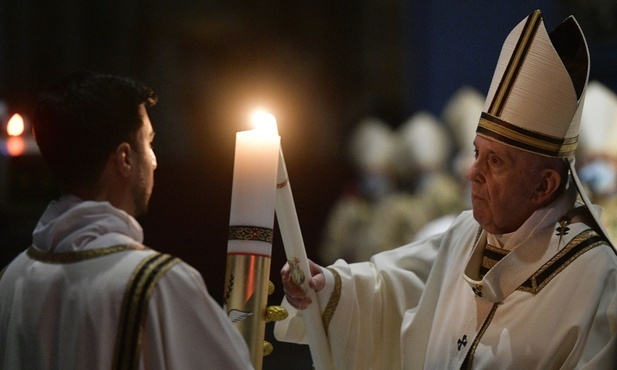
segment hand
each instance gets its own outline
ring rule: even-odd
[[[307,308],[312,302],[311,300],[301,286],[296,285],[291,278],[291,266],[286,262],[281,271],[281,276],[285,295],[288,301],[294,308],[302,310]],[[317,292],[324,288],[325,284],[325,279],[320,266],[309,260],[309,266],[312,276],[308,283],[309,288],[310,288]]]

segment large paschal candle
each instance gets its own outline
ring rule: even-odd
[[[234,164],[225,283],[224,308],[231,322],[239,331],[249,346],[252,364],[257,369],[261,369],[263,363],[267,297],[272,247],[278,162],[280,153],[280,139],[275,122],[263,127],[237,133]]]

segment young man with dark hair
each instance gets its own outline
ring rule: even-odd
[[[189,265],[169,255],[159,253],[143,245],[143,230],[134,218],[146,212],[154,183],[153,174],[158,164],[151,144],[155,134],[146,109],[158,101],[152,90],[138,82],[124,77],[86,72],[71,75],[48,88],[41,96],[33,120],[34,133],[42,155],[58,182],[63,195],[48,206],[33,232],[33,244],[0,272],[0,367],[4,369],[144,369],[201,369],[206,368],[245,369],[252,368],[245,342],[210,295],[200,274]]]

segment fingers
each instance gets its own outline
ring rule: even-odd
[[[325,277],[322,272],[318,274],[313,276],[313,277],[309,282],[309,287],[315,291],[318,292],[324,288],[325,286]]]
[[[285,264],[281,270],[281,277],[283,284],[284,285],[286,285],[288,283],[290,276],[290,267],[288,263],[285,263]]]
[[[291,276],[291,269],[288,263],[286,263],[281,270],[281,277],[283,285],[284,292],[288,302],[295,308],[301,310],[305,309],[312,303],[311,299],[307,297],[306,292],[299,286],[293,283]]]
[[[322,270],[320,266],[311,260],[309,258],[308,263],[309,263],[309,267],[312,276],[315,276],[322,273]]]
[[[297,309],[302,310],[306,309],[313,301],[306,295],[302,289],[292,284],[284,286],[285,295],[288,301],[293,307]]]
[[[325,278],[323,274],[322,267],[310,260],[309,261],[309,266],[311,273],[312,277],[309,282],[309,287],[317,292],[323,289],[325,285]]]
[[[288,302],[296,309],[306,309],[312,302],[302,287],[295,284],[291,278],[291,267],[287,262],[281,270],[281,277],[285,294]],[[312,277],[308,283],[308,287],[318,292],[325,287],[325,277],[320,266],[309,259],[309,266]]]

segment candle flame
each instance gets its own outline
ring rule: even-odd
[[[267,130],[278,134],[277,122],[275,116],[265,111],[261,110],[256,110],[258,111],[253,112],[251,116],[251,121],[256,129],[261,130]]]
[[[25,128],[24,121],[21,115],[20,115],[16,113],[9,119],[6,130],[9,136],[19,136],[23,133]]]

